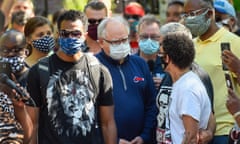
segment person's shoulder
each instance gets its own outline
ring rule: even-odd
[[[239,42],[240,38],[240,37],[235,34],[234,33],[229,31],[224,28],[219,29],[220,33],[221,31],[222,37],[223,39],[234,40],[238,40]]]
[[[101,60],[104,56],[104,52],[102,51],[94,55],[97,59]]]
[[[88,57],[86,58],[89,59],[91,63],[99,63],[98,59],[97,58],[93,53],[87,52],[88,53],[84,53],[84,56]]]
[[[132,60],[133,60],[141,62],[145,62],[145,60],[141,57],[137,55],[129,55],[129,59]]]

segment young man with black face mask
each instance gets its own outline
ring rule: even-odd
[[[24,29],[26,22],[27,24],[28,19],[30,19],[30,14],[29,16],[26,12],[22,11],[17,11],[13,13],[12,16],[11,23],[11,27],[10,29],[16,30],[20,32],[24,33]]]
[[[169,126],[165,125],[168,120],[170,119],[166,119],[167,114],[169,105],[170,103],[170,96],[172,92],[172,89],[173,83],[171,75],[167,72],[166,72],[164,77],[161,83],[159,91],[157,97],[156,101],[159,112],[157,116],[157,120],[158,122],[156,134],[158,144],[159,143],[166,143],[171,141],[171,139],[169,131],[167,133],[168,127]],[[183,25],[179,23],[174,23],[172,22],[161,26],[160,31],[160,42],[162,42],[163,38],[169,33],[178,33],[182,35],[184,35],[192,39],[192,36],[189,30]],[[197,74],[203,83],[207,91],[210,101],[212,105],[212,112],[213,110],[213,89],[211,81],[207,73],[195,63],[192,63],[190,67],[190,68],[193,72]],[[204,130],[199,130],[199,142],[205,143],[210,141],[214,132],[215,128],[215,121],[213,116],[212,113],[208,123],[208,128]],[[164,53],[160,53],[159,55],[161,58],[162,66],[164,70],[168,65],[168,64],[165,60],[166,57]]]
[[[103,2],[97,1],[91,1],[86,5],[84,9],[84,13],[85,13],[88,19],[88,33],[86,39],[87,48],[86,51],[91,52],[95,54],[99,53],[101,51],[101,47],[99,45],[97,41],[98,37],[97,36],[97,28],[100,22],[105,18],[106,18],[108,13],[107,8],[104,4]]]
[[[184,7],[184,12],[182,16],[185,26],[189,28],[192,34],[197,36],[194,40],[196,51],[196,55],[195,60],[202,68],[208,72],[213,83],[214,93],[214,107],[217,125],[216,131],[213,140],[213,144],[226,144],[228,141],[228,135],[231,128],[233,127],[234,121],[233,117],[229,114],[226,108],[225,104],[227,93],[227,88],[225,82],[225,73],[222,68],[222,62],[221,58],[222,54],[220,46],[222,42],[226,42],[230,43],[230,49],[236,56],[240,57],[239,48],[239,44],[240,38],[230,32],[224,28],[218,28],[215,21],[213,4],[213,0],[186,0]],[[236,76],[230,75],[233,80],[233,86],[235,91],[239,94],[239,86],[236,80]]]
[[[3,1],[1,8],[5,16],[5,27],[10,29],[12,28],[11,24],[12,18],[14,13],[21,11],[23,12],[23,14],[22,16],[18,15],[17,20],[18,18],[23,19],[20,21],[23,21],[24,17],[33,17],[35,15],[34,12],[34,8],[33,4],[31,0],[15,0],[13,1]],[[19,28],[18,31],[23,31],[23,28]]]
[[[208,121],[211,116],[211,106],[209,98],[205,88],[203,84],[197,75],[191,71],[190,67],[193,61],[195,53],[194,46],[192,39],[185,35],[180,33],[168,33],[163,39],[162,45],[159,52],[165,56],[164,61],[169,64],[165,69],[171,76],[173,84],[171,95],[168,101],[170,101],[168,106],[169,108],[167,111],[166,119],[167,134],[171,133],[169,138],[171,138],[172,142],[167,142],[169,143],[180,144],[178,143],[187,144],[193,144],[202,143],[198,140],[200,139],[199,132],[202,129],[206,129],[208,125]]]
[[[78,143],[91,144],[103,136],[105,144],[111,144],[116,143],[116,130],[114,117],[113,113],[112,82],[111,76],[107,69],[92,55],[83,53],[82,51],[85,46],[84,40],[85,41],[87,25],[87,18],[83,13],[73,10],[68,10],[59,17],[57,22],[59,38],[59,48],[56,53],[40,61],[30,69],[28,79],[28,90],[31,96],[36,101],[37,108],[33,108],[29,109],[34,125],[34,131],[32,141],[34,143],[44,144],[65,143],[63,144]],[[97,136],[96,132],[103,133]],[[100,131],[96,131],[98,127],[100,127]],[[44,77],[46,81],[43,81]]]

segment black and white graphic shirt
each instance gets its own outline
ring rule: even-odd
[[[170,144],[172,143],[171,140],[170,126],[170,122],[169,118],[168,113],[169,106],[171,102],[171,98],[170,97],[172,89],[172,82],[171,78],[169,74],[166,74],[161,84],[158,94],[157,93],[156,103],[159,110],[157,117],[157,125],[156,134],[157,144]]]

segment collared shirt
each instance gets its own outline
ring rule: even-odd
[[[217,127],[215,135],[228,135],[228,134],[234,123],[234,119],[232,117],[229,113],[225,105],[226,100],[227,96],[227,89],[225,81],[224,72],[222,69],[221,48],[220,46],[222,42],[228,42],[230,43],[231,51],[240,58],[240,48],[239,46],[240,42],[240,38],[232,33],[228,31],[223,28],[221,28],[213,35],[209,38],[203,41],[198,38],[200,37],[198,37],[194,39],[194,43],[196,48],[196,55],[195,60],[202,68],[208,72],[212,81],[214,89],[214,107],[217,125]],[[239,86],[238,88],[235,80],[233,86],[234,84],[235,91],[240,92]]]

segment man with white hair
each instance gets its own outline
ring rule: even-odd
[[[155,103],[156,93],[154,86],[152,77],[148,68],[147,63],[143,59],[138,56],[134,55],[130,55],[130,47],[128,39],[129,35],[129,28],[126,21],[121,18],[106,18],[99,24],[98,29],[98,37],[99,43],[102,48],[102,51],[96,55],[100,62],[108,68],[111,74],[113,83],[113,88],[114,108],[114,114],[116,122],[118,132],[118,137],[120,140],[120,144],[134,143],[135,144],[153,144],[153,134],[155,127],[156,122],[155,120],[157,111]]]

